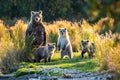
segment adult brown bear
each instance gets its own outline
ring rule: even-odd
[[[31,18],[26,31],[25,38],[25,39],[29,39],[26,37],[31,36],[33,39],[32,45],[33,45],[38,47],[39,45],[44,46],[46,45],[46,33],[45,28],[42,22],[42,11],[41,10],[37,12],[33,11],[31,11]]]

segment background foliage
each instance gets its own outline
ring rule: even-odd
[[[96,21],[97,21],[102,17],[111,17],[115,19],[117,24],[118,21],[120,21],[119,16],[120,18],[119,12],[120,14],[120,1],[118,0],[1,0],[2,3],[0,3],[0,18],[16,18],[27,17],[29,20],[30,12],[30,11],[35,10],[35,11],[42,10],[43,10],[44,15],[44,19],[45,21],[49,21],[61,19],[65,19],[75,21],[75,20],[79,21],[82,18],[84,18],[91,22]]]

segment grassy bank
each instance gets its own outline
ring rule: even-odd
[[[100,71],[101,69],[101,64],[103,63],[99,63],[97,60],[99,59],[93,58],[94,59],[89,59],[87,54],[86,54],[84,59],[81,58],[80,53],[80,52],[78,53],[74,53],[74,58],[70,60],[70,59],[66,57],[67,58],[61,59],[60,58],[59,53],[55,53],[53,57],[51,62],[44,63],[44,61],[42,61],[39,63],[30,63],[24,62],[19,65],[20,66],[24,67],[19,69],[18,69],[15,74],[17,74],[14,76],[18,76],[26,74],[34,73],[38,73],[38,71],[40,72],[39,70],[42,68],[57,68],[70,69],[77,70],[85,72],[91,72]],[[29,68],[30,69],[32,69],[28,72],[27,72]]]
[[[53,42],[57,43],[58,33],[58,29],[62,27],[63,27],[67,28],[70,38],[71,43],[73,48],[74,54],[74,58],[71,60],[68,59],[60,60],[59,57],[60,54],[56,53],[55,54],[53,58],[52,62],[46,64],[42,63],[24,63],[25,67],[30,65],[47,67],[51,67],[51,66],[64,68],[77,69],[83,71],[90,71],[109,70],[114,71],[118,73],[120,73],[120,63],[119,65],[120,59],[120,35],[117,33],[112,33],[111,30],[114,26],[113,19],[109,18],[102,18],[102,19],[97,22],[98,23],[92,24],[89,23],[85,20],[80,21],[82,22],[72,22],[64,20],[65,21],[56,21],[52,23],[44,23],[46,29],[47,35],[47,42]],[[30,49],[25,46],[25,42],[24,39],[25,33],[27,26],[28,23],[25,22],[21,20],[18,20],[14,26],[5,26],[3,22],[4,21],[0,21],[0,50],[1,48],[0,55],[0,70],[1,68],[4,73],[9,73],[13,72],[17,70],[19,65],[23,62],[31,61],[33,58],[33,50]],[[87,39],[95,43],[96,50],[95,55],[96,57],[92,59],[88,59],[87,56],[85,59],[81,59],[80,55],[81,49],[80,45],[82,39]],[[28,44],[30,44],[30,41],[28,41]]]

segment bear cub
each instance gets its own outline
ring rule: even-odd
[[[42,11],[41,10],[37,12],[33,11],[31,11],[31,18],[26,31],[25,36],[25,40],[27,40],[27,36],[31,36],[33,38],[33,42],[32,45],[39,46],[39,45],[44,46],[46,45],[46,34],[45,27],[42,22]]]
[[[93,57],[94,56],[93,53],[95,53],[95,46],[93,42],[89,42],[89,40],[81,40],[81,46],[82,50],[81,55],[83,59],[85,53],[87,52],[89,56],[89,58]]]
[[[44,63],[49,62],[51,61],[51,57],[52,57],[55,51],[56,47],[55,48],[55,43],[49,43],[45,46],[41,46],[35,50],[34,55],[35,60],[36,62],[40,62],[40,60],[44,59]]]
[[[58,46],[58,50],[60,50],[60,56],[62,60],[66,54],[67,55],[69,55],[67,56],[71,59],[73,57],[72,54],[72,46],[70,41],[69,38],[68,32],[66,28],[59,28],[59,34],[57,46]]]

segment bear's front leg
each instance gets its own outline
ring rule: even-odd
[[[56,46],[58,46],[58,51],[60,51],[60,43]]]
[[[47,58],[44,58],[44,63],[45,63],[49,60]]]
[[[92,58],[92,55],[90,51],[87,51],[89,58]]]
[[[81,55],[83,59],[84,57],[85,52],[83,52],[82,50]]]
[[[44,40],[43,44],[45,47],[46,43],[46,32],[44,32]]]
[[[93,52],[91,54],[92,57],[94,57]]]
[[[92,58],[93,56],[93,52],[89,52],[89,58]]]
[[[51,57],[49,57],[48,60],[49,63],[51,61]]]
[[[65,44],[62,48],[63,52],[66,48],[66,45]]]
[[[64,56],[64,51],[62,49],[61,51],[61,55],[60,56],[62,60]]]
[[[40,58],[36,53],[35,56],[35,60],[34,61],[36,62],[40,62]]]
[[[72,53],[72,51],[70,51],[69,50],[68,55],[70,59],[73,58]]]

